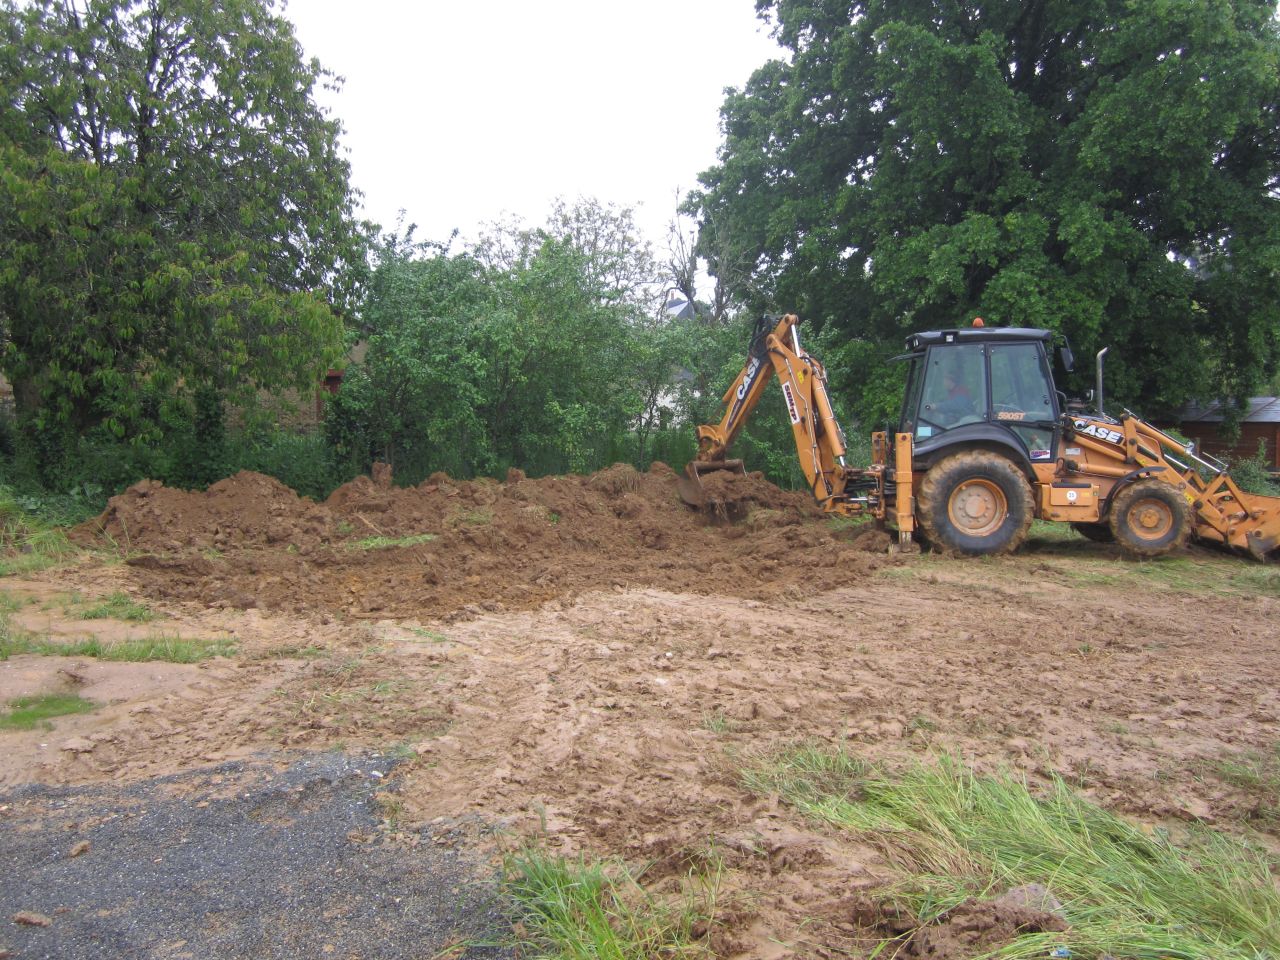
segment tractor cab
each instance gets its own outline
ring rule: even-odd
[[[1060,397],[1054,385],[1049,354],[1054,334],[1046,330],[1023,328],[973,328],[925,332],[912,335],[905,341],[909,352],[898,359],[911,362],[898,433],[912,436],[913,460],[925,466],[944,450],[959,444],[1001,448],[1025,465],[1053,461],[1060,432]]]

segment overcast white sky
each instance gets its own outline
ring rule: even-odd
[[[556,197],[589,196],[637,208],[637,218],[648,239],[661,249],[677,192],[694,188],[697,174],[713,164],[719,141],[718,112],[726,86],[742,86],[754,69],[780,52],[754,13],[753,0],[646,0],[624,3],[596,0],[496,0],[472,3],[438,0],[291,0],[285,10],[306,52],[346,79],[341,94],[322,98],[344,122],[354,183],[365,194],[365,215],[390,229],[402,207],[422,239],[445,239],[455,227],[470,240],[482,225],[510,212],[539,224]]]

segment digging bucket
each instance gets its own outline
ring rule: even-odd
[[[684,474],[677,479],[677,490],[682,500],[687,504],[698,509],[706,507],[707,496],[701,480],[703,475],[720,471],[727,471],[740,475],[746,475],[744,463],[739,459],[712,461],[690,461],[687,465]]]

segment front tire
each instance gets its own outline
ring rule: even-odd
[[[1005,457],[984,451],[964,451],[945,457],[930,468],[921,484],[918,497],[918,520],[927,540],[944,548],[969,555],[985,555],[1012,552],[1026,537],[1033,515],[1031,491],[1022,471]]]
[[[1191,527],[1191,515],[1187,501],[1175,487],[1158,479],[1145,479],[1125,488],[1115,497],[1110,512],[1110,528],[1117,542],[1130,553],[1143,557],[1161,556],[1183,546],[1188,538]]]

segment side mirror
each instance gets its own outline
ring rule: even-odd
[[[1070,345],[1064,344],[1059,347],[1059,356],[1064,370],[1068,373],[1074,372],[1074,358]]]

